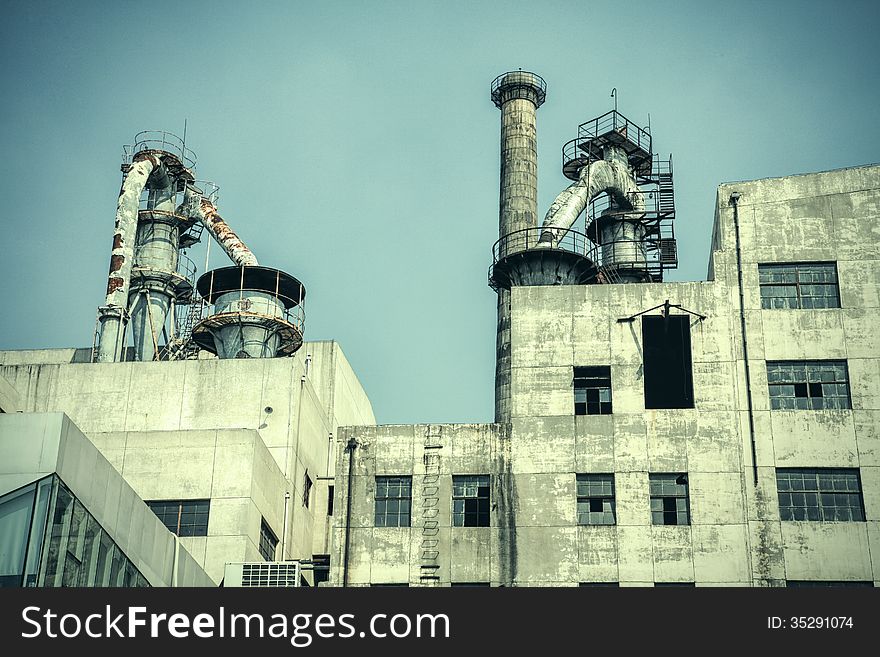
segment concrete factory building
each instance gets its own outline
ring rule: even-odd
[[[303,342],[305,287],[284,271],[262,266],[216,211],[216,186],[194,179],[192,155],[169,135],[140,135],[127,157],[105,302],[100,308],[94,349],[0,352],[0,488],[0,583],[13,586],[104,585],[328,585],[687,586],[873,585],[880,580],[880,272],[876,255],[880,220],[880,165],[719,186],[707,281],[664,282],[664,274],[677,265],[672,161],[654,153],[651,134],[615,110],[583,124],[562,150],[562,172],[571,180],[539,223],[536,188],[536,111],[546,98],[542,78],[517,70],[495,79],[490,96],[501,112],[501,184],[499,230],[488,278],[498,297],[495,423],[376,426],[369,400],[335,342]],[[207,231],[233,264],[195,277],[180,252]]]

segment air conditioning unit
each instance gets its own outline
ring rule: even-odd
[[[280,562],[227,563],[225,568],[224,581],[224,587],[299,587],[301,583],[301,565],[299,561]]]

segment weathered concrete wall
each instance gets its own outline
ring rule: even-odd
[[[206,429],[185,431],[138,431],[95,433],[91,438],[142,500],[211,499],[207,535],[203,537],[181,537],[180,541],[217,584],[222,580],[225,564],[230,561],[261,561],[259,546],[261,519],[265,520],[278,537],[282,535],[284,506],[283,492],[287,487],[282,473],[255,430],[239,429]],[[299,538],[299,556],[307,554],[302,543],[302,528],[292,538]]]
[[[509,458],[509,444],[500,425],[465,425],[391,425],[375,427],[347,427],[342,429],[338,438],[333,526],[334,530],[332,584],[341,585],[344,575],[345,529],[348,515],[348,454],[344,445],[353,437],[357,442],[352,473],[349,550],[349,583],[354,586],[381,583],[419,583],[421,564],[432,561],[423,559],[423,539],[439,541],[438,575],[444,584],[452,580],[510,582],[516,567],[501,544],[509,544],[507,516],[514,507],[508,503],[515,481],[504,464]],[[452,474],[491,474],[492,499],[496,507],[491,528],[451,528]],[[412,527],[374,527],[375,477],[385,475],[412,475]],[[428,450],[439,455],[439,478],[436,492],[427,489],[425,456]],[[423,532],[426,508],[438,508],[439,532]],[[440,444],[439,448],[425,448],[429,435],[431,444]]]
[[[175,538],[141,500],[136,492],[70,419],[61,413],[17,413],[0,417],[0,495],[49,475],[56,473],[149,582],[153,586],[209,586],[213,583],[190,553],[178,546]],[[175,551],[177,574],[175,578]],[[182,539],[182,546],[189,548]]]
[[[326,554],[326,501],[319,507],[314,488],[307,508],[303,502],[306,472],[315,485],[322,476],[326,494],[326,478],[332,471],[332,437],[338,424],[375,424],[371,404],[337,343],[328,341],[307,343],[293,358],[106,363],[97,364],[76,362],[76,350],[0,352],[0,377],[5,377],[19,393],[23,411],[64,411],[115,462],[138,490],[140,485],[149,499],[185,499],[212,498],[211,538],[216,487],[241,485],[244,474],[268,488],[260,492],[266,503],[259,503],[256,489],[243,497],[251,498],[247,511],[239,509],[236,533],[227,524],[213,540],[197,547],[196,539],[188,539],[213,577],[222,577],[223,563],[261,557],[254,551],[259,535],[259,518],[254,533],[255,510],[278,515],[268,523],[282,539],[284,494],[290,494],[283,558],[311,558],[315,544]],[[235,450],[224,442],[246,435],[259,437],[247,439],[251,453],[258,457],[266,472],[277,470],[278,476],[260,475],[254,469],[239,473],[216,452]],[[144,450],[136,459],[143,472],[154,472],[158,478],[153,482],[113,459],[122,458],[130,439]],[[201,483],[187,491],[193,476]],[[187,458],[199,458],[196,470]]]
[[[876,248],[880,234],[880,167],[873,166],[722,185],[717,192],[716,231],[727,248],[712,254],[716,275],[734,289],[736,273],[733,216],[728,200],[734,191],[741,195],[738,202],[745,292],[744,303],[747,325],[759,484],[746,486],[754,559],[754,574],[756,581],[775,583],[788,579],[880,580],[876,564],[880,555],[880,471],[877,457],[880,428],[880,345],[875,328],[880,320],[880,264]],[[862,484],[866,522],[780,522],[775,467],[858,467]],[[852,410],[770,410],[765,360],[841,359],[847,361]],[[758,282],[758,263],[829,261],[837,264],[841,307],[810,310],[762,310]],[[740,361],[737,374],[744,388],[744,372]],[[738,299],[730,302],[738,311]]]
[[[21,410],[21,405],[20,396],[17,390],[4,378],[0,375],[0,412],[5,413],[12,413]]]
[[[880,166],[720,186],[709,282],[513,288],[511,296],[511,421],[509,425],[443,425],[439,487],[439,583],[480,581],[506,585],[565,586],[604,580],[642,587],[657,582],[694,582],[698,585],[781,585],[788,579],[880,581],[880,387],[880,271],[876,249],[880,235]],[[353,478],[348,571],[350,584],[419,582],[424,426],[348,427],[338,438],[335,517],[334,583],[343,582],[347,456],[340,450],[350,436],[358,441]],[[641,324],[617,322],[668,300],[707,318],[691,317],[694,409],[645,410]],[[775,467],[858,467],[861,478],[867,522],[781,522],[779,514]],[[771,411],[765,360],[846,359],[849,369],[852,410]],[[757,263],[834,261],[839,271],[841,309],[762,310]],[[451,527],[451,478],[453,474],[491,474],[491,528]],[[688,526],[652,526],[649,502],[649,473],[688,472],[691,520]],[[614,473],[618,522],[613,526],[577,526],[575,475],[579,473]],[[373,527],[374,491],[376,475],[413,475],[413,519],[411,528]],[[574,416],[573,366],[611,367],[613,415]],[[727,199],[738,191],[745,313],[758,480],[755,486],[741,327],[733,213]]]

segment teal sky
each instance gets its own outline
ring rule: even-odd
[[[0,31],[3,101],[0,105],[0,349],[90,346],[108,267],[122,148],[140,129],[182,131],[187,120],[187,145],[198,154],[198,177],[221,185],[220,212],[264,263],[299,277],[308,287],[306,340],[336,339],[367,389],[380,423],[491,421],[493,413],[495,302],[486,282],[493,241],[497,238],[499,113],[489,99],[489,84],[498,73],[517,68],[535,71],[548,81],[547,102],[538,112],[539,216],[568,182],[560,172],[560,149],[581,123],[611,109],[610,90],[617,87],[620,112],[644,125],[650,112],[655,151],[674,154],[680,266],[671,281],[705,278],[716,187],[721,183],[880,162],[880,75],[876,34],[880,13],[878,2],[476,2],[162,2],[25,2],[5,1]],[[204,266],[203,246],[188,254]]]

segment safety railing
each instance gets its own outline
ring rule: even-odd
[[[648,130],[637,125],[615,110],[611,110],[605,114],[579,125],[578,130],[578,138],[585,141],[594,140],[609,134],[614,134],[636,146],[647,153],[651,153],[652,140]]]
[[[595,262],[596,256],[596,245],[588,239],[586,235],[578,231],[571,229],[567,230],[557,240],[556,235],[561,229],[546,229],[542,227],[533,227],[512,232],[504,236],[493,245],[493,265],[514,254],[527,251],[541,249],[553,249],[565,251],[587,257]]]
[[[220,186],[211,181],[195,180],[190,185],[196,193],[216,206],[219,201],[219,194]]]
[[[125,163],[131,163],[135,155],[141,152],[153,150],[167,152],[176,156],[187,169],[193,169],[196,164],[196,156],[194,152],[185,146],[183,140],[173,133],[165,131],[150,131],[141,131],[136,135],[132,144],[123,147],[123,159]]]
[[[620,270],[643,270],[650,274],[652,280],[660,283],[663,279],[663,272],[677,267],[677,251],[675,238],[655,237],[640,240],[620,239],[603,243],[597,251],[597,265],[605,269],[614,268]]]
[[[502,74],[495,78],[491,84],[490,91],[490,98],[499,108],[503,101],[503,93],[506,88],[525,87],[533,89],[535,93],[535,99],[538,105],[542,105],[546,97],[546,83],[542,77],[532,72],[519,70],[509,72]]]
[[[242,284],[238,287],[230,289],[225,284],[221,290],[215,291],[213,275],[211,276],[208,288],[202,292],[207,292],[206,299],[212,299],[216,302],[216,297],[223,296],[224,304],[228,305],[230,294],[238,293],[239,301],[234,312],[251,312],[256,315],[280,319],[294,326],[298,331],[300,335],[304,335],[305,323],[305,312],[304,305],[305,289],[302,285],[298,285],[299,295],[298,299],[280,292],[280,278],[276,279],[278,283],[274,290],[261,286],[249,286],[244,283],[244,275],[242,279]],[[261,305],[251,311],[247,308],[251,301],[248,297],[249,292],[271,296],[279,302],[277,306],[270,308],[269,304]],[[216,308],[216,303],[205,302],[206,307],[211,305],[211,309],[204,312],[205,317],[219,314]]]
[[[197,269],[195,263],[187,256],[182,253],[178,252],[177,257],[178,258],[177,267],[173,270],[178,276],[186,280],[190,285],[190,287],[194,287],[195,283]],[[149,257],[147,252],[152,247],[146,246],[136,246],[134,252],[134,267],[143,267],[142,261],[143,255]]]

